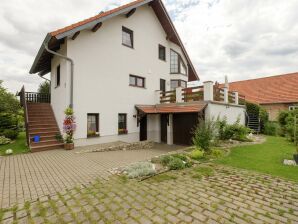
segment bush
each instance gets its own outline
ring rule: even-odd
[[[17,116],[11,115],[13,114],[5,113],[0,113],[0,132],[2,132],[7,129],[17,129],[18,125],[18,120]]]
[[[204,156],[204,152],[197,149],[195,150],[194,150],[190,153],[190,157],[195,160],[199,160],[203,158]]]
[[[185,162],[184,164],[183,160],[180,159],[175,157],[171,157],[170,162],[169,160],[168,166],[170,170],[177,170],[184,169],[185,167]]]
[[[200,148],[204,150],[206,152],[210,151],[210,150],[212,143],[212,142],[215,138],[215,123],[212,121],[205,121],[201,120],[198,125],[194,133],[194,136],[192,140],[194,145],[199,149]]]
[[[138,162],[140,163],[133,164],[127,167],[125,170],[127,172],[127,176],[130,178],[134,178],[148,176],[154,174],[156,172],[154,168],[152,163],[148,162]]]
[[[231,125],[227,124],[226,119],[220,120],[221,119],[217,119],[217,125],[216,125],[218,129],[218,138],[221,140],[227,140],[232,139],[240,141],[248,141],[247,136],[251,130],[246,127],[242,125],[240,125],[240,119],[238,119],[235,123]]]
[[[211,156],[217,158],[218,158],[222,157],[224,153],[223,152],[222,150],[218,149],[213,149],[211,153]]]
[[[278,123],[274,122],[271,122],[269,121],[265,123],[264,128],[264,134],[273,136],[277,136],[279,131],[279,127]]]
[[[0,136],[0,145],[3,145],[11,143],[11,140],[10,139],[3,136]]]
[[[163,166],[167,166],[169,163],[172,157],[169,155],[164,155],[166,156],[161,156],[160,159],[161,163]]]
[[[294,141],[294,124],[295,116],[297,116],[298,114],[298,110],[294,110],[290,111],[284,111],[280,112],[279,117],[278,115],[278,120],[280,127],[281,131],[281,135],[285,136],[286,137],[291,141]]]
[[[8,130],[4,130],[2,133],[3,136],[12,140],[15,140],[16,139],[18,135],[18,131],[16,130],[6,129]]]

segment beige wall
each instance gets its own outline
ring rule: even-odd
[[[285,103],[281,103],[279,104],[266,104],[260,105],[264,108],[265,108],[269,115],[269,120],[272,121],[276,121],[280,112],[281,111],[285,110],[289,110],[289,106],[295,105],[293,104]]]

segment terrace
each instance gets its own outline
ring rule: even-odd
[[[198,86],[185,88],[179,87],[174,90],[165,92],[161,91],[156,91],[156,98],[157,104],[172,103],[182,103],[200,101],[207,101],[220,102],[228,104],[245,105],[245,96],[240,94],[235,91],[229,91],[228,87],[220,88],[218,84],[214,84],[210,81],[206,81],[203,86]]]

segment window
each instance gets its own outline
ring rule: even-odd
[[[170,73],[175,74],[181,73],[180,74],[186,75],[187,71],[186,67],[181,57],[178,53],[171,49],[170,56]]]
[[[56,87],[59,87],[60,85],[60,65],[58,65],[56,69]]]
[[[289,110],[292,111],[298,109],[298,106],[289,106]]]
[[[176,51],[171,50],[170,57],[170,72],[173,73],[179,73],[179,57],[178,53],[174,52]]]
[[[139,87],[145,88],[145,78],[137,76],[131,75],[129,77],[129,84],[130,86]]]
[[[182,80],[171,80],[171,90],[174,90],[178,87],[186,88],[187,86],[187,82]]]
[[[166,90],[166,80],[162,79],[160,79],[160,91],[161,91],[165,92]]]
[[[127,114],[118,114],[118,134],[126,134],[128,133],[127,128]]]
[[[159,59],[165,61],[166,61],[166,48],[164,46],[160,45],[159,46]]]
[[[87,114],[87,137],[92,137],[99,136],[99,114]]]
[[[122,27],[122,44],[128,47],[133,48],[133,31],[125,27]]]

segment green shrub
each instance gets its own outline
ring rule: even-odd
[[[134,178],[148,176],[154,174],[156,172],[154,168],[152,163],[148,162],[138,162],[140,163],[133,164],[127,167],[125,170],[127,172],[127,176],[130,178]]]
[[[278,115],[278,120],[280,127],[281,135],[282,135],[288,138],[288,140],[293,141],[294,141],[294,124],[295,116],[298,116],[298,109],[296,110],[288,111],[284,111],[280,112],[279,117]],[[296,136],[298,136],[297,134]]]
[[[161,163],[163,166],[167,166],[172,158],[170,155],[164,155],[166,156],[161,156],[160,159]]]
[[[14,114],[4,113],[0,113],[0,133],[7,129],[17,129],[18,125],[18,117],[13,115]]]
[[[170,156],[177,158],[178,158],[186,162],[188,161],[188,159],[186,155],[184,154],[173,154]]]
[[[3,145],[11,143],[11,140],[10,139],[3,136],[0,136],[0,145]]]
[[[199,160],[203,158],[204,156],[204,152],[197,149],[195,150],[194,150],[190,153],[190,157],[195,160]]]
[[[226,119],[220,120],[221,119],[217,119],[216,125],[218,130],[218,138],[221,140],[227,140],[232,139],[240,141],[248,141],[247,136],[251,130],[246,127],[242,125],[240,125],[240,119],[236,119],[238,120],[233,124],[231,125],[227,124]]]
[[[215,138],[215,122],[206,120],[206,121],[201,120],[198,125],[194,133],[194,136],[192,140],[194,145],[197,147],[195,148],[200,148],[204,150],[205,152],[209,152],[212,144],[212,142]]]
[[[16,139],[18,135],[18,131],[16,130],[7,129],[3,131],[2,134],[4,136],[7,138],[12,139],[10,140],[14,140]]]
[[[180,159],[175,157],[171,157],[170,162],[169,160],[168,166],[170,170],[177,170],[184,169],[185,167],[185,162],[184,164],[183,160]]]
[[[211,153],[211,156],[217,158],[219,158],[223,156],[224,152],[222,150],[218,149],[213,149]]]
[[[278,123],[274,122],[271,122],[269,121],[265,123],[264,128],[264,134],[273,136],[277,136],[278,135],[279,127]]]

